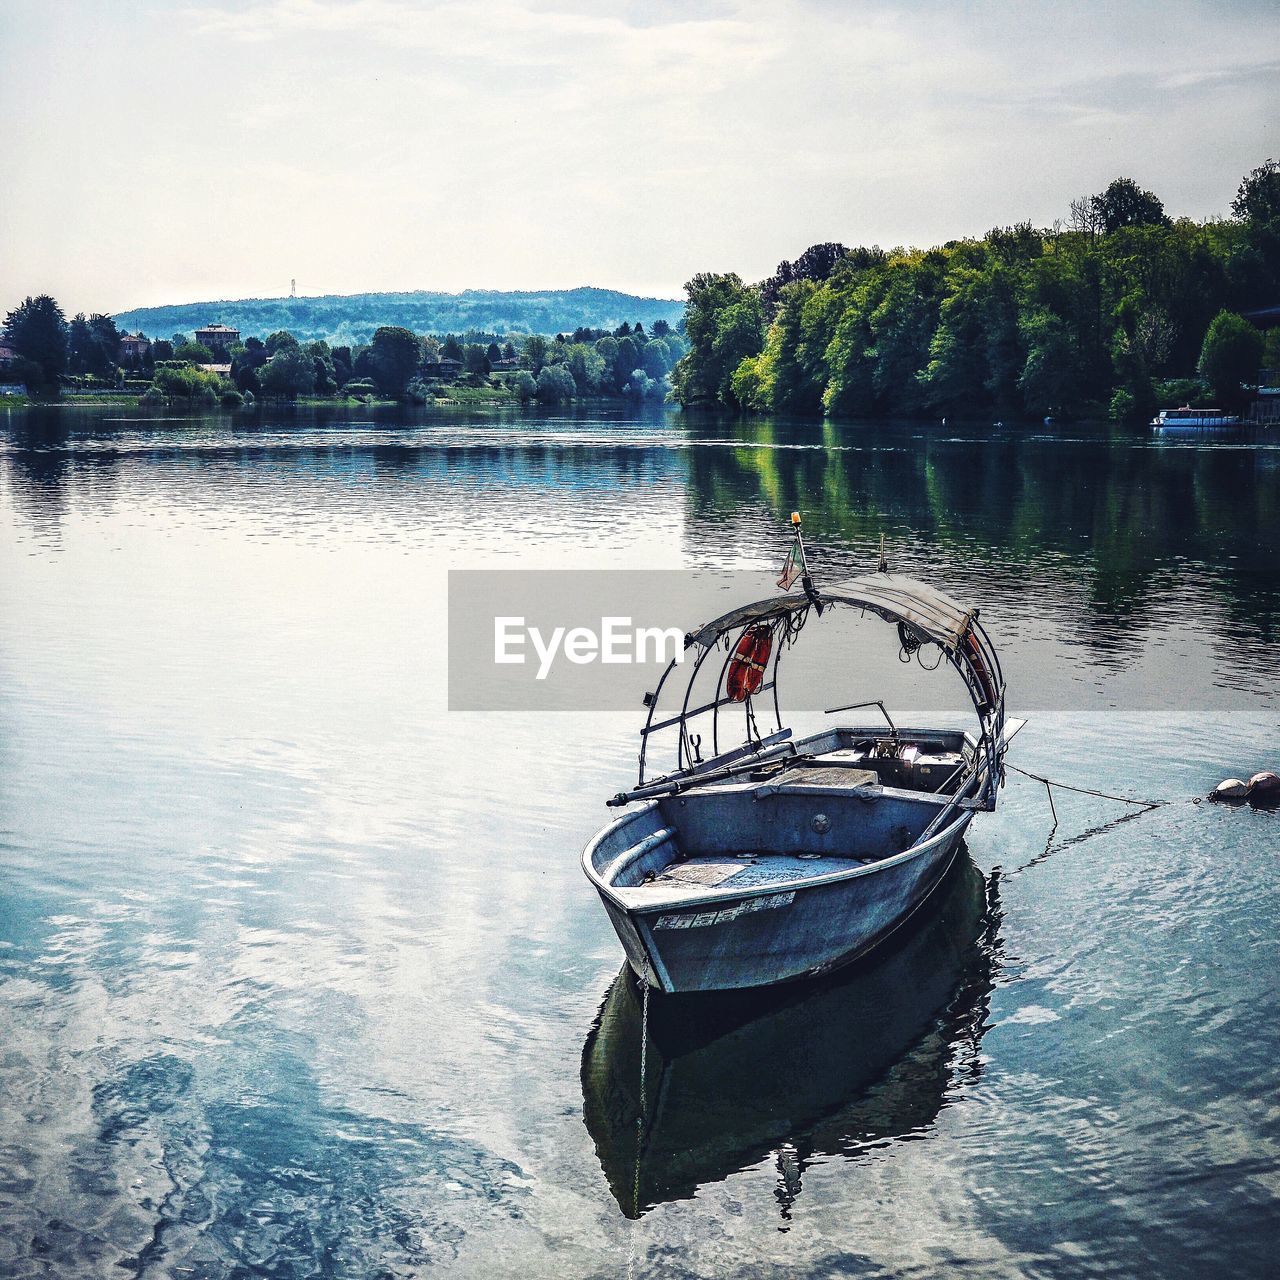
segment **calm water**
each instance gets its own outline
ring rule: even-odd
[[[1279,818],[1192,803],[1223,775],[1280,766],[1280,441],[1167,442],[1084,430],[1025,434],[585,416],[295,417],[248,429],[225,418],[165,422],[88,409],[0,420],[0,1275],[741,1275],[1269,1275],[1280,1240]],[[582,843],[608,816],[601,802],[634,776],[632,717],[450,715],[444,710],[444,579],[448,567],[777,568],[780,518],[803,507],[817,559],[832,572],[869,567],[883,531],[899,563],[974,596],[1008,655],[1011,713],[1032,715],[1011,760],[1067,780],[1170,802],[1136,819],[1109,802],[1061,794],[1054,840],[1042,788],[1013,776],[997,813],[972,828],[965,862],[929,921],[880,960],[821,987],[652,1021],[641,1125],[638,999],[618,977],[621,950],[577,866]]]

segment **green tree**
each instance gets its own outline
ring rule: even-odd
[[[469,343],[464,348],[463,366],[466,372],[477,377],[485,377],[490,371],[490,363],[484,347],[477,343]]]
[[[843,296],[844,305],[826,352],[827,386],[822,399],[826,412],[834,416],[857,417],[871,413],[874,399],[870,315],[884,287],[885,276],[878,272],[864,277]]]
[[[298,339],[290,332],[281,330],[271,333],[266,340],[265,347],[268,356],[274,355],[280,350],[287,347],[299,347]]]
[[[1280,164],[1269,159],[1244,178],[1232,203],[1232,212],[1243,222],[1244,240],[1237,250],[1233,264],[1233,274],[1240,283],[1239,294],[1243,303],[1250,306],[1273,304],[1280,289]]]
[[[540,334],[530,334],[525,338],[523,346],[522,360],[536,377],[547,362],[548,348],[547,338]]]
[[[1025,358],[1018,327],[1018,313],[1010,268],[1005,265],[1002,256],[986,260],[980,270],[965,266],[954,268],[948,275],[949,296],[940,305],[938,325],[929,344],[930,361],[918,377],[929,407],[945,412],[972,413],[981,409],[1013,412],[1017,407],[1017,383]]]
[[[660,380],[665,377],[671,366],[670,349],[664,341],[658,338],[648,340],[641,353],[642,365],[645,372],[651,379]]]
[[[257,380],[263,395],[291,398],[312,393],[315,386],[315,366],[313,357],[309,356],[296,343],[292,345],[282,345],[257,372]]]
[[[762,350],[764,338],[763,306],[758,292],[746,286],[736,274],[699,273],[685,285],[687,298],[685,325],[691,349],[677,364],[672,374],[673,392],[682,404],[710,401],[735,403],[730,379],[744,358],[757,355]]]
[[[1256,384],[1264,346],[1262,334],[1239,315],[1223,310],[1213,319],[1206,333],[1199,360],[1199,371],[1226,405],[1238,404],[1242,398],[1241,384]]]
[[[605,361],[593,346],[586,343],[575,343],[568,348],[567,365],[572,375],[579,395],[592,394],[600,390],[602,381],[606,374]]]
[[[642,400],[649,398],[656,398],[660,392],[662,384],[652,379],[641,369],[634,369],[623,388],[623,394],[631,399]]]
[[[892,273],[889,286],[868,320],[873,341],[868,353],[872,360],[872,384],[878,405],[883,411],[910,414],[920,409],[922,401],[916,373],[926,365],[936,311],[931,297],[930,272],[916,262],[904,262]]]
[[[539,373],[537,379],[537,395],[539,400],[545,403],[556,404],[571,400],[576,393],[576,385],[570,370],[563,364],[546,365]]]
[[[71,373],[88,374],[101,378],[114,377],[117,368],[121,335],[112,317],[97,312],[87,320],[82,312],[71,321],[68,332],[68,362]]]
[[[267,362],[268,357],[265,344],[261,339],[252,336],[246,339],[242,349],[233,353],[231,363],[230,377],[237,388],[243,393],[249,393],[256,396],[262,393],[257,371]]]
[[[173,358],[192,364],[203,364],[214,363],[214,356],[212,351],[203,345],[192,341],[187,341],[176,348],[173,353]]]
[[[68,370],[73,374],[83,374],[92,372],[96,354],[94,350],[91,332],[85,315],[81,312],[74,316],[68,325]]]
[[[312,341],[303,348],[305,354],[311,358],[314,371],[314,392],[318,395],[332,395],[340,384],[332,353],[326,341]]]
[[[613,361],[611,383],[612,389],[621,392],[630,379],[631,373],[640,362],[640,347],[633,336],[625,335],[616,339],[617,351]]]
[[[773,352],[767,342],[765,351],[757,356],[744,358],[731,377],[731,387],[734,399],[741,408],[765,413],[774,407]]]
[[[1093,210],[1104,232],[1109,234],[1125,227],[1164,224],[1168,222],[1162,202],[1155,194],[1140,187],[1131,178],[1117,178],[1111,182],[1104,192],[1092,198]]]
[[[760,370],[771,407],[777,411],[807,415],[821,413],[828,376],[826,353],[839,319],[840,307],[831,305],[834,296],[831,290],[821,288],[807,277],[800,277],[782,286],[777,296],[776,316],[766,341],[767,364]]]
[[[830,278],[838,265],[850,252],[843,244],[831,242],[812,245],[793,262],[782,261],[773,275],[762,283],[760,291],[767,315],[775,315],[782,298],[782,293],[787,285],[801,281],[820,283]]]
[[[216,404],[227,385],[214,373],[187,366],[156,368],[152,386],[152,393],[167,400],[179,399],[199,402],[211,407]]]
[[[611,393],[617,390],[616,373],[618,363],[619,341],[611,335],[603,335],[594,342],[594,349],[603,361],[605,390]]]
[[[34,298],[29,296],[5,317],[4,334],[11,346],[37,371],[40,384],[46,387],[56,387],[58,377],[67,370],[69,345],[67,321],[57,302],[50,295],[40,295]]]
[[[742,407],[749,407],[739,392],[744,392],[757,402],[764,398],[773,409],[785,412],[816,412],[820,405],[822,388],[811,385],[801,361],[801,325],[804,306],[816,291],[816,286],[810,279],[790,279],[774,292],[775,319],[766,338],[763,367],[758,361],[755,373],[759,383],[753,387],[745,374],[733,393]],[[792,267],[790,263],[782,263],[779,270]]]
[[[1270,159],[1245,176],[1231,205],[1233,215],[1242,221],[1254,223],[1280,223],[1280,162]]]
[[[815,264],[814,275],[777,282],[777,313],[766,334],[755,321],[749,299],[760,296],[735,276],[700,274],[686,286],[685,337],[664,336],[682,348],[672,373],[673,394],[684,404],[709,401],[791,412],[855,416],[944,412],[1073,416],[1107,411],[1140,416],[1170,395],[1171,377],[1192,369],[1214,316],[1272,304],[1280,291],[1280,168],[1270,161],[1247,176],[1232,206],[1238,220],[1169,221],[1158,198],[1129,179],[1118,179],[1099,195],[1073,202],[1071,227],[1040,231],[1025,223],[992,229],[981,239],[955,240],[930,251],[856,249]],[[633,364],[611,347],[616,386],[629,385],[631,367],[655,372],[646,355]]]
[[[233,360],[231,372],[231,380],[239,391],[257,396],[261,394],[262,390],[258,375],[258,367],[248,362],[238,364]]]
[[[522,369],[512,377],[509,384],[512,392],[519,401],[524,402],[534,399],[538,394],[538,383],[530,372]]]
[[[1018,382],[1027,408],[1034,415],[1071,415],[1079,405],[1082,393],[1078,352],[1069,329],[1060,317],[1046,309],[1027,314],[1022,321],[1023,334],[1027,347],[1027,357]]]
[[[417,337],[411,330],[397,326],[381,326],[375,331],[369,353],[374,379],[380,391],[385,395],[398,397],[403,394],[418,365],[420,350]]]

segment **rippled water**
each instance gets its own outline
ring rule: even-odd
[[[115,410],[0,417],[0,1274],[9,1275],[787,1275],[1264,1275],[1280,1242],[1277,947],[1280,818],[1192,803],[1223,775],[1280,766],[1280,445],[1266,438],[1169,441],[1089,430],[1024,434],[703,421],[664,416],[297,416],[247,428],[228,419],[134,420]],[[834,571],[867,566],[884,531],[900,564],[971,594],[1009,655],[1010,712],[1033,716],[1010,760],[1027,769],[1169,803],[1131,821],[1112,803],[1060,793],[1054,838],[1042,787],[1014,776],[996,814],[973,825],[966,864],[925,926],[880,959],[830,983],[688,1017],[655,1014],[641,1113],[637,996],[617,978],[621,951],[577,864],[581,844],[608,816],[600,801],[633,777],[636,725],[629,716],[447,714],[443,694],[445,572],[449,567],[776,567],[780,518],[802,507],[817,557]]]

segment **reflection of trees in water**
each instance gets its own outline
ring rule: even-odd
[[[63,522],[73,503],[94,506],[109,506],[115,494],[118,477],[119,452],[99,446],[88,452],[72,449],[73,440],[99,440],[97,433],[76,431],[77,416],[52,409],[33,414],[24,413],[10,416],[7,423],[9,448],[0,461],[4,485],[17,512],[37,530],[57,538]]]
[[[167,426],[130,423],[123,433],[99,413],[74,408],[10,414],[5,468],[16,509],[34,525],[57,529],[70,505],[108,502],[127,467],[138,472],[137,485],[169,491],[194,510],[238,509],[274,520],[329,519],[335,502],[392,521],[486,495],[494,507],[587,492],[655,520],[654,495],[687,490],[689,545],[720,557],[727,549],[771,559],[783,542],[780,522],[792,508],[804,509],[810,539],[822,547],[824,577],[872,566],[881,533],[890,536],[895,564],[909,571],[938,573],[1007,610],[1033,600],[1105,665],[1124,665],[1144,643],[1143,629],[1152,619],[1171,623],[1206,596],[1221,606],[1202,621],[1234,658],[1256,644],[1280,644],[1280,469],[1274,449],[1168,447],[1134,436],[1077,432],[1070,438],[936,427],[896,427],[694,416],[666,419],[577,406],[554,414],[504,412],[436,418],[383,410],[293,414],[284,422],[214,417]],[[400,439],[390,433],[406,425],[442,429]]]
[[[684,455],[678,450],[654,446],[651,437],[635,444],[492,441],[430,438],[362,440],[358,427],[330,440],[313,432],[282,439],[280,425],[262,429],[274,438],[265,441],[256,429],[242,424],[231,430],[223,420],[183,422],[171,435],[149,433],[145,448],[132,438],[126,451],[82,444],[92,433],[71,429],[54,413],[9,429],[8,484],[18,511],[34,525],[58,525],[72,502],[99,502],[113,492],[121,466],[134,468],[139,490],[163,492],[194,511],[239,510],[271,519],[328,520],[335,502],[363,507],[362,514],[403,514],[414,505],[426,510],[444,502],[474,503],[480,494],[528,495],[533,504],[554,494],[595,493],[619,501],[665,484],[677,490],[685,481]],[[398,424],[372,421],[360,425],[372,430]],[[304,432],[315,424],[306,418],[295,425]],[[206,431],[206,439],[192,440],[191,431]],[[577,426],[558,419],[555,427]],[[493,428],[493,420],[472,425]]]
[[[988,885],[965,854],[933,903],[871,959],[817,983],[797,983],[767,990],[687,997],[651,997],[647,1044],[637,987],[625,968],[612,985],[583,1050],[584,1118],[611,1189],[624,1213],[635,1218],[658,1203],[691,1197],[702,1186],[770,1158],[777,1167],[776,1197],[784,1219],[803,1186],[804,1174],[817,1156],[832,1155],[854,1159],[897,1138],[922,1132],[981,1075],[980,1045],[1000,956],[1000,907],[995,878]]]
[[[1145,624],[1163,605],[1186,601],[1185,575],[1192,572],[1223,605],[1228,642],[1275,643],[1280,639],[1280,471],[1269,452],[1250,448],[1166,448],[1122,435],[1078,435],[1067,444],[1052,438],[927,427],[867,428],[829,423],[794,423],[764,419],[728,426],[703,420],[692,431],[709,441],[733,433],[739,446],[690,450],[693,545],[707,524],[739,523],[747,547],[755,526],[761,552],[777,541],[778,522],[793,508],[803,509],[810,538],[844,571],[872,566],[881,533],[890,536],[898,565],[924,572],[943,556],[947,572],[963,582],[998,556],[997,592],[1022,593],[1055,576],[1085,586],[1087,607],[1082,636],[1105,662],[1107,651],[1141,646],[1133,624]]]

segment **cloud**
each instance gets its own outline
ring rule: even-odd
[[[0,141],[15,200],[0,203],[0,230],[25,253],[0,266],[9,292],[96,279],[135,302],[136,263],[144,256],[160,299],[183,295],[191,242],[201,244],[200,280],[230,276],[225,288],[251,292],[296,275],[318,290],[605,283],[671,291],[698,269],[733,269],[755,279],[817,240],[927,244],[1027,217],[1043,225],[1064,214],[1070,198],[1127,172],[1160,194],[1172,214],[1222,214],[1242,174],[1277,149],[1280,54],[1277,26],[1258,5],[1171,0],[1064,5],[975,0],[887,4],[860,0],[492,0],[485,2],[382,0],[189,0],[164,18],[122,5],[108,20],[84,0],[61,22],[37,5],[0,6],[0,37],[23,52],[0,87],[0,112],[23,123]],[[101,173],[96,102],[137,126],[119,182]],[[76,210],[73,220],[48,219],[49,204]]]

